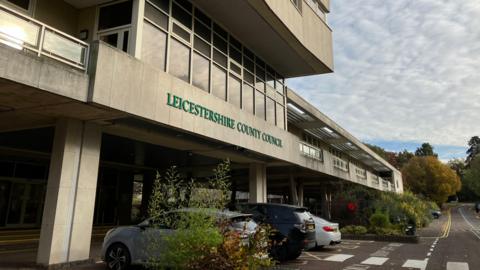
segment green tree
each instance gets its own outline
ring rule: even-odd
[[[469,147],[466,153],[467,153],[466,163],[467,167],[469,167],[474,158],[480,153],[480,137],[476,136],[473,136],[469,141],[468,143]]]
[[[425,142],[420,147],[416,149],[415,154],[415,156],[431,156],[438,157],[438,156],[435,152],[434,154],[433,148],[429,143]]]
[[[464,160],[460,159],[453,159],[449,161],[447,163],[450,168],[456,172],[459,177],[462,177],[463,173],[465,169],[465,165],[466,165]]]
[[[402,169],[403,179],[405,187],[414,193],[419,194],[434,201],[439,205],[445,202],[450,195],[455,195],[457,191],[459,191],[461,187],[460,177],[447,165],[442,163],[435,156],[416,156],[409,161]]]
[[[480,196],[480,156],[478,156],[472,160],[469,168],[465,170],[463,178],[463,189],[468,192],[468,191],[473,194],[476,198],[471,198],[474,199],[478,199]]]
[[[402,169],[402,167],[410,161],[410,159],[414,157],[414,154],[410,152],[405,149],[397,154],[397,169]]]

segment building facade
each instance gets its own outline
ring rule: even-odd
[[[401,173],[287,86],[286,78],[333,72],[332,32],[327,23],[329,0],[234,0],[222,1],[200,0],[127,0],[115,1],[93,0],[0,0],[0,228],[41,228],[37,262],[46,265],[88,260],[92,231],[94,225],[132,224],[145,216],[146,204],[155,174],[175,164],[186,176],[201,179],[208,177],[212,167],[224,158],[232,161],[232,201],[248,200],[254,202],[276,201],[318,207],[323,213],[336,186],[351,183],[389,192],[403,192]]]

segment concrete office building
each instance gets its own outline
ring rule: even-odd
[[[232,185],[237,199],[258,202],[275,201],[309,205],[325,212],[332,192],[341,183],[352,183],[386,191],[403,192],[401,173],[284,84],[286,78],[333,72],[332,33],[326,21],[330,0],[126,0],[116,1],[94,0],[0,0],[0,228],[40,228],[37,264],[50,265],[81,261],[89,258],[92,227],[99,225],[131,224],[143,216],[155,173],[176,164],[186,176],[204,179],[221,159],[229,158],[232,162]]]

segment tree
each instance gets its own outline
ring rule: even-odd
[[[403,167],[402,172],[405,187],[414,193],[419,194],[434,201],[439,205],[445,202],[450,195],[455,195],[457,191],[459,191],[461,187],[460,179],[456,172],[441,162],[435,156],[415,156]]]
[[[456,172],[459,177],[462,177],[463,173],[465,169],[465,165],[466,165],[464,160],[460,159],[453,159],[449,161],[448,161],[447,165],[453,170]]]
[[[435,152],[434,154],[433,147],[428,143],[426,142],[422,144],[421,147],[417,148],[415,152],[415,156],[431,156],[438,157],[438,156]]]
[[[397,159],[397,153],[393,152],[387,151],[383,148],[378,146],[366,143],[364,144],[368,147],[382,158],[388,162],[393,166],[397,168],[398,168]]]
[[[402,169],[402,167],[410,161],[410,159],[414,157],[414,154],[410,152],[405,149],[397,154],[397,169]]]
[[[469,193],[473,194],[476,198],[470,198],[473,199],[478,199],[480,196],[480,156],[476,156],[472,161],[469,168],[465,170],[463,178],[463,189],[467,192],[465,193]]]
[[[480,137],[476,136],[474,136],[468,141],[469,148],[466,153],[467,153],[466,163],[467,167],[469,167],[474,158],[480,153]]]

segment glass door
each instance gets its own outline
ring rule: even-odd
[[[32,227],[39,226],[41,222],[45,192],[45,184],[39,183],[15,182],[17,181],[11,183],[8,205],[6,208],[6,220],[5,225],[8,227]]]

